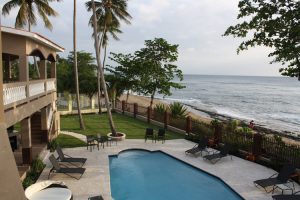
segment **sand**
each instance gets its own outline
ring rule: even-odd
[[[129,103],[136,103],[141,106],[146,107],[150,106],[150,101],[152,100],[148,97],[133,95],[129,95],[128,102]],[[198,120],[202,122],[210,124],[210,122],[213,120],[210,118],[204,117],[192,112],[188,112],[188,115],[192,117],[193,119]],[[168,103],[158,99],[154,99],[153,102],[154,107],[157,104],[163,104],[168,105]],[[127,95],[123,95],[119,98],[121,101],[124,100],[126,101]]]

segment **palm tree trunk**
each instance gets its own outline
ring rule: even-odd
[[[76,40],[76,0],[74,0],[74,5],[73,22],[73,44],[74,50],[73,48],[74,54],[74,70],[75,78],[76,94],[76,98],[78,114],[79,118],[80,127],[83,131],[85,128],[81,112],[79,96],[79,87],[78,74],[77,57]]]
[[[102,105],[101,100],[101,94],[102,96],[101,88],[100,71],[98,67],[97,72],[97,86],[98,92],[97,90],[98,100],[98,104],[99,114],[102,114],[102,108],[100,107],[102,107],[101,103]]]
[[[115,126],[113,120],[109,103],[108,93],[107,91],[106,84],[104,76],[104,71],[102,70],[102,66],[100,54],[99,49],[99,43],[97,35],[97,26],[96,11],[95,7],[94,0],[92,0],[93,18],[94,37],[95,41],[95,48],[97,61],[98,67],[100,73],[101,83],[104,93],[105,98],[105,102],[109,119],[109,123],[112,135],[115,136],[116,134]]]

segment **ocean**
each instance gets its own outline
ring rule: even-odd
[[[283,132],[287,132],[300,133],[300,82],[296,78],[282,77],[265,77],[243,76],[226,76],[204,75],[185,75],[182,83],[187,88],[179,90],[172,90],[173,95],[165,98],[158,95],[159,98],[169,102],[178,101],[190,106],[200,111],[199,113],[206,116],[210,113],[214,113],[246,121],[254,120],[254,124],[267,128]]]

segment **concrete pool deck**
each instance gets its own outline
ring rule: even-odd
[[[110,200],[111,198],[110,186],[109,163],[108,156],[116,154],[125,149],[138,148],[154,151],[155,150],[160,150],[165,152],[196,167],[200,168],[223,179],[226,183],[247,200],[271,200],[272,194],[267,194],[263,189],[259,189],[254,186],[253,181],[259,179],[266,178],[274,174],[274,170],[240,158],[232,156],[233,160],[231,160],[229,156],[221,160],[214,165],[209,162],[203,160],[201,156],[196,157],[184,155],[186,150],[194,146],[194,143],[183,139],[171,140],[167,140],[163,145],[161,142],[153,143],[149,139],[146,144],[143,140],[127,139],[124,141],[118,142],[118,144],[113,143],[111,146],[103,148],[99,150],[95,147],[92,152],[84,147],[65,149],[63,149],[64,153],[76,157],[83,157],[87,158],[87,163],[83,166],[87,169],[79,181],[62,174],[52,174],[50,177],[51,180],[59,180],[64,181],[73,193],[73,200],[87,200],[90,196],[102,195],[105,200]],[[52,166],[48,160],[49,154],[45,159],[46,167],[40,176],[39,181],[47,180],[48,174]],[[300,187],[296,184],[296,191],[298,191]],[[282,191],[277,191],[274,193],[279,193]]]

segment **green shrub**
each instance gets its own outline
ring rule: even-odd
[[[233,133],[237,131],[237,128],[239,124],[239,121],[237,120],[230,120],[226,125],[226,129],[227,133]]]
[[[187,108],[182,104],[178,102],[174,102],[169,105],[169,109],[171,113],[171,116],[175,118],[186,117],[187,115]]]
[[[165,112],[165,110],[166,112],[168,108],[167,107],[165,104],[156,104],[154,108],[155,113],[164,114]]]
[[[47,147],[50,151],[50,152],[54,152],[58,144],[56,139],[52,139],[54,140],[49,141]]]
[[[25,189],[36,182],[36,181],[43,170],[45,166],[45,165],[41,159],[37,157],[32,162],[30,171],[28,172],[26,177],[22,183],[24,189]]]

